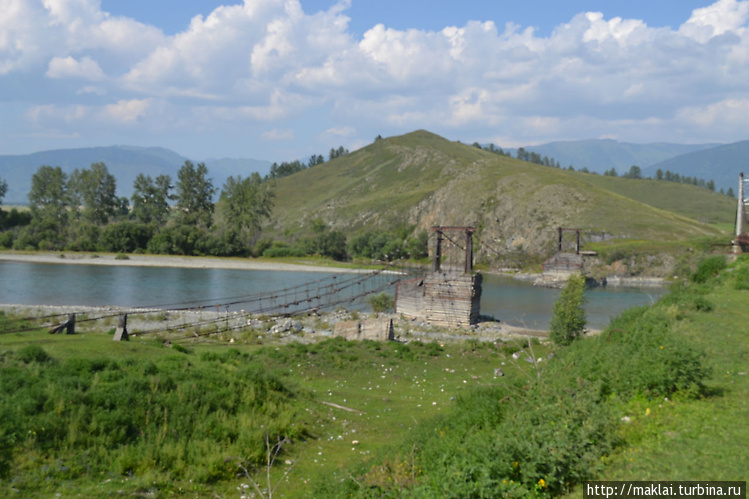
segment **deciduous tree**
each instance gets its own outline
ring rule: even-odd
[[[134,181],[134,192],[131,198],[133,202],[133,212],[139,221],[146,223],[162,223],[166,218],[169,212],[169,201],[173,200],[174,196],[171,192],[174,187],[170,176],[162,174],[156,177],[155,181],[149,176],[143,174],[139,174]]]
[[[104,225],[112,218],[121,202],[116,195],[116,179],[108,170],[104,162],[92,163],[90,169],[80,170],[76,169],[70,177],[69,188],[75,196],[75,200],[83,204],[83,212],[84,218],[93,224]]]
[[[32,185],[28,197],[33,217],[38,220],[43,218],[54,220],[59,223],[64,223],[67,219],[67,212],[69,205],[68,180],[67,176],[60,167],[53,167],[44,165],[39,168],[36,173],[32,175]]]
[[[269,218],[273,205],[274,192],[272,183],[263,180],[258,173],[253,173],[248,177],[243,179],[241,176],[229,177],[226,181],[221,192],[220,199],[226,225],[238,233],[244,229],[248,230],[251,234],[259,230],[263,219]]]
[[[212,224],[212,216],[214,208],[213,197],[216,191],[212,184],[212,180],[207,178],[208,170],[204,163],[199,163],[196,167],[191,161],[186,161],[178,172],[177,191],[177,208],[180,213],[181,222],[187,224],[197,224],[209,228]]]
[[[583,306],[585,302],[585,278],[581,275],[577,274],[570,277],[566,285],[562,290],[559,297],[554,306],[553,313],[550,323],[550,337],[553,342],[560,345],[568,345],[576,338],[584,333],[587,320]]]
[[[8,188],[7,182],[4,180],[0,178],[0,207],[2,204],[3,199],[7,192]]]

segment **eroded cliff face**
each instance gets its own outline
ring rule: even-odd
[[[477,230],[474,239],[476,259],[500,265],[516,263],[522,252],[527,259],[539,261],[556,251],[558,236],[557,227],[579,227],[580,215],[585,211],[588,200],[584,192],[568,186],[556,184],[536,185],[532,176],[521,174],[502,178],[493,185],[482,185],[474,195],[465,192],[464,183],[457,178],[447,182],[444,186],[413,207],[407,220],[422,230],[437,225],[475,226]],[[566,234],[565,245],[574,245],[574,236]],[[594,237],[606,237],[596,233]]]

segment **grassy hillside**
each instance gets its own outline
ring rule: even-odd
[[[540,254],[550,251],[556,241],[556,227],[574,227],[606,238],[677,241],[693,238],[722,236],[723,232],[714,226],[694,220],[708,211],[711,221],[725,220],[732,216],[732,203],[706,190],[700,191],[689,186],[637,184],[627,179],[605,178],[535,165],[449,141],[425,131],[416,132],[378,141],[356,152],[282,179],[278,182],[277,203],[270,227],[289,236],[308,230],[310,220],[320,217],[331,226],[354,231],[372,227],[391,228],[400,224],[408,224],[425,229],[435,225],[477,225],[479,255],[520,250]]]
[[[682,215],[697,221],[707,222],[711,224],[733,224],[735,219],[735,199],[696,186],[679,184],[671,182],[648,180],[639,180],[579,173],[572,173],[588,183],[662,210]]]

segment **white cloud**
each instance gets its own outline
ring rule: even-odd
[[[105,116],[106,116],[115,122],[124,123],[128,123],[136,121],[146,114],[151,103],[149,99],[133,99],[129,100],[121,100],[116,103],[105,106],[104,111]]]
[[[79,61],[70,56],[64,58],[60,57],[56,57],[50,60],[46,76],[52,78],[76,78],[85,79],[91,81],[100,81],[106,77],[97,63],[89,57],[84,57]]]
[[[293,140],[295,136],[294,130],[290,129],[272,129],[261,134],[261,138],[265,140],[278,141],[286,141]]]
[[[694,10],[689,20],[681,26],[679,31],[687,36],[692,37],[703,43],[712,37],[739,30],[745,25],[749,16],[749,3],[745,1],[731,0],[720,0],[709,6]]]
[[[328,129],[325,132],[326,135],[336,136],[343,137],[353,135],[356,133],[356,129],[350,126],[345,126],[343,127],[336,127]]]
[[[372,129],[389,136],[392,129],[436,128],[464,136],[505,137],[518,143],[613,134],[623,140],[676,140],[682,137],[698,139],[711,127],[722,130],[721,121],[741,124],[749,93],[744,82],[749,81],[749,0],[720,0],[696,11],[677,29],[649,26],[639,19],[607,18],[604,12],[584,12],[557,26],[547,37],[512,23],[499,27],[492,20],[479,20],[434,31],[374,26],[357,39],[348,31],[347,0],[312,15],[305,13],[299,0],[245,0],[243,4],[222,6],[205,16],[196,16],[182,33],[167,37],[157,28],[101,11],[100,0],[0,0],[0,90],[13,87],[10,80],[20,74],[34,83],[37,101],[25,110],[29,123],[75,123],[114,128],[134,123],[166,133],[170,126],[183,131],[233,131],[262,125],[266,141],[301,135],[296,126],[317,114],[325,136],[369,141]],[[65,90],[63,79],[72,79],[70,94],[50,100],[50,84]],[[321,137],[318,129],[309,136]]]
[[[50,105],[52,104],[34,106],[27,111],[25,117],[27,121],[33,124],[47,126],[92,124],[98,126],[130,124],[145,116],[151,105],[151,99],[133,99],[131,100],[121,100],[115,103],[102,106],[74,105]]]

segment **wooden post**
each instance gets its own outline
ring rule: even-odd
[[[118,326],[115,332],[113,339],[115,341],[123,341],[121,340],[129,341],[129,336],[127,330],[127,314],[121,314],[118,319]]]
[[[66,334],[70,335],[75,334],[75,329],[76,315],[74,314],[70,314],[69,313],[68,318],[66,325]]]
[[[576,254],[579,254],[580,252],[580,231],[578,228],[576,231],[576,244],[575,248],[576,250]]]
[[[563,230],[562,227],[558,227],[558,252],[561,253],[562,251],[562,234]]]
[[[432,267],[432,272],[439,272],[441,268],[442,247],[442,243],[443,235],[441,227],[434,227],[433,229],[437,234],[436,245],[435,250]]]
[[[472,237],[472,229],[466,229],[465,253],[465,259],[464,272],[468,274],[472,271],[473,248]]]
[[[745,197],[744,188],[744,176],[742,171],[739,176],[739,181],[737,197],[738,201],[735,232],[736,236],[733,243],[733,254],[740,254],[742,251],[741,245],[739,241],[740,237],[743,233],[745,222],[746,224],[745,216],[744,195]]]

